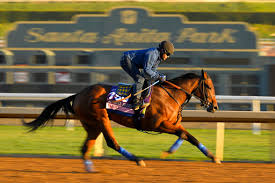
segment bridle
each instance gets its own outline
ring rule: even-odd
[[[184,89],[177,85],[168,81],[163,81],[170,85],[174,87],[176,89],[183,91],[187,96],[187,97],[183,104],[180,104],[166,88],[162,85],[160,85],[167,93],[180,107],[179,111],[178,112],[177,119],[175,123],[175,125],[178,121],[181,115],[184,108],[189,102],[192,97],[192,96],[196,98],[201,101],[201,106],[202,106],[207,109],[209,106],[214,105],[208,101],[209,96],[208,95],[207,89],[212,89],[205,83],[206,79],[202,78],[200,78],[198,85],[194,90],[190,93]],[[197,92],[198,89],[202,96],[202,98],[199,97],[194,94]]]
[[[210,96],[208,94],[207,89],[212,89],[204,82],[208,79],[200,78],[198,85],[194,90],[190,93],[184,89],[177,85],[168,81],[164,81],[168,84],[179,90],[183,91],[187,96],[187,98],[183,104],[182,103],[183,107],[187,104],[188,104],[192,96],[196,98],[201,101],[201,106],[205,107],[203,108],[208,108],[211,104],[208,100],[208,99]],[[160,86],[167,92],[169,96],[174,99],[176,103],[180,105],[179,103],[162,85]],[[195,93],[198,91],[199,91],[202,97],[198,97]]]
[[[195,97],[201,101],[201,106],[205,107],[203,108],[208,108],[211,104],[208,100],[208,99],[210,96],[208,94],[207,89],[212,89],[204,82],[208,79],[201,78],[199,82],[198,87],[192,91],[194,97]],[[199,91],[202,96],[202,98],[199,97],[194,94],[198,89]]]

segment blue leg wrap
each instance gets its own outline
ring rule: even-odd
[[[120,147],[121,148],[117,151],[128,159],[134,161],[136,160],[136,157],[126,150],[124,148]]]
[[[93,165],[92,161],[88,160],[84,160],[84,164],[86,169],[86,171],[91,172],[93,172]]]
[[[208,155],[208,150],[204,145],[200,143],[198,146],[199,150],[206,156]]]
[[[176,140],[176,141],[171,147],[168,152],[172,153],[176,151],[182,144],[184,140],[180,138]]]

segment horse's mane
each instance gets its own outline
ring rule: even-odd
[[[194,73],[186,73],[188,74],[184,74],[178,77],[174,78],[170,80],[169,81],[176,84],[179,84],[187,80],[197,78],[198,78],[202,77]]]

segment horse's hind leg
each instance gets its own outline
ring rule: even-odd
[[[91,150],[95,143],[96,139],[99,135],[101,132],[99,125],[88,125],[82,121],[81,121],[83,126],[87,133],[87,136],[85,140],[81,149],[82,157],[82,158],[84,161],[85,169],[89,172],[93,172],[93,168],[92,161],[90,159],[90,154]]]
[[[137,163],[137,165],[141,166],[145,166],[145,164],[143,160],[141,160],[134,155],[129,152],[123,148],[119,146],[119,145],[114,136],[113,130],[112,130],[109,118],[106,110],[102,110],[102,118],[100,118],[100,121],[102,125],[102,132],[106,141],[106,142],[108,146],[109,147],[115,150],[124,156],[128,159]]]

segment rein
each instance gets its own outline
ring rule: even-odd
[[[206,103],[208,97],[205,93],[205,88],[204,79],[200,79],[199,84],[198,82],[198,87],[195,89],[194,89],[192,93],[187,92],[186,90],[175,84],[168,81],[163,81],[170,85],[179,90],[183,91],[187,96],[187,98],[183,104],[181,106],[179,103],[172,95],[164,86],[160,85],[160,87],[164,89],[171,98],[179,105],[180,105],[180,109],[177,116],[177,120],[176,120],[175,124],[178,122],[179,118],[181,115],[182,111],[184,108],[189,102],[192,97],[193,96],[199,100],[201,101],[202,105]],[[202,82],[202,90],[201,92],[203,96],[203,99],[200,98],[193,94],[194,93],[198,90],[201,84]]]
[[[185,105],[189,102],[192,96],[196,98],[202,102],[200,103],[205,103],[208,97],[205,93],[205,83],[204,85],[205,79],[200,79],[199,84],[198,82],[198,87],[195,89],[194,89],[192,93],[187,92],[186,90],[175,84],[168,81],[163,81],[177,89],[181,90],[182,91],[187,94],[188,98],[187,99],[188,102],[185,101],[184,104]],[[203,99],[200,98],[193,94],[199,89],[199,87],[201,84],[202,82],[202,90],[201,92],[203,96]],[[173,96],[172,98],[178,103],[174,98]],[[171,95],[170,93],[169,96]],[[162,88],[164,88],[163,86]],[[167,90],[166,92],[168,92]]]
[[[168,81],[163,81],[177,89],[181,90],[187,94],[188,95],[193,95],[191,94],[182,88],[177,85],[172,83]]]
[[[135,96],[150,88],[160,82],[159,81],[159,80],[155,82],[149,86],[145,88],[134,94],[133,95],[134,96]],[[127,99],[131,97],[132,95],[132,94],[130,94],[127,96],[122,98],[122,99],[114,101],[113,102],[117,103]]]
[[[187,100],[185,100],[185,102],[181,105],[184,106],[189,103],[190,100],[193,95],[193,94],[188,92],[184,89],[179,86],[168,81],[163,81],[170,85],[179,90],[183,91],[187,96]],[[178,105],[180,105],[178,101],[169,93],[164,86],[160,85],[168,94]]]
[[[184,108],[189,102],[192,96],[192,94],[191,94],[182,88],[168,81],[164,81],[175,88],[180,90],[186,93],[187,97],[187,98],[183,104],[181,106],[179,103],[170,93],[164,86],[160,85],[160,87],[164,89],[167,93],[180,107],[180,109],[179,109],[176,122],[174,123],[175,125],[178,121],[181,115]]]

